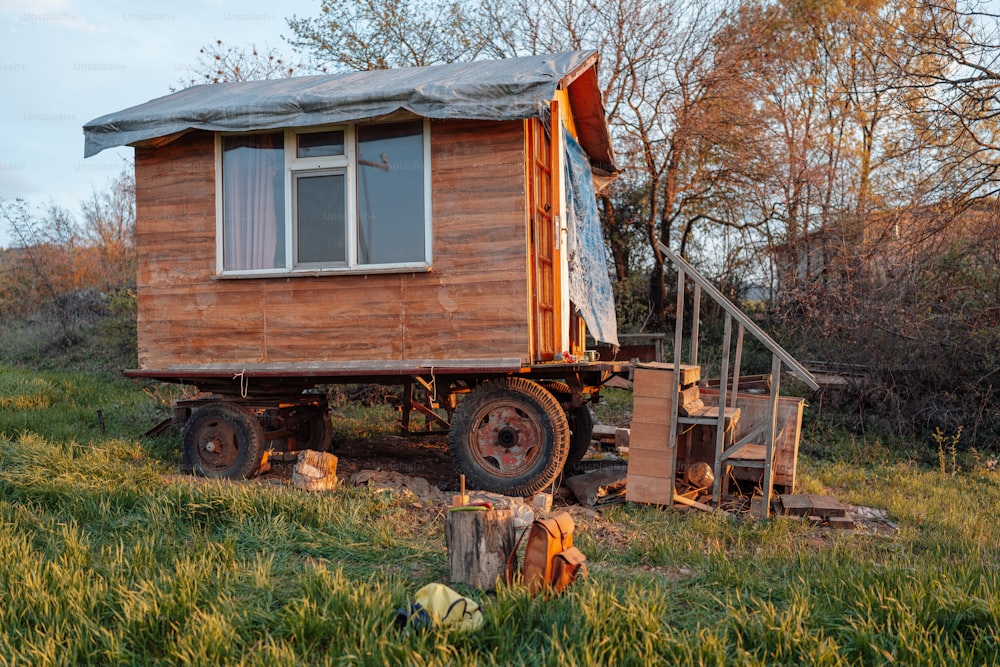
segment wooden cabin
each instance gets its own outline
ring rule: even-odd
[[[603,380],[627,364],[588,360],[584,336],[617,346],[614,307],[594,192],[617,171],[598,84],[596,53],[569,53],[418,68],[197,86],[93,120],[84,126],[87,156],[121,144],[135,147],[139,367],[125,374],[196,385],[207,397],[177,405],[176,420],[184,423],[184,459],[200,474],[229,477],[252,475],[266,446],[325,448],[330,442],[325,402],[305,390],[318,383],[363,381],[403,385],[411,400],[403,405],[404,430],[413,411],[450,430],[451,453],[473,487],[527,495],[545,487],[589,446],[590,416],[584,401],[596,400]],[[417,387],[425,387],[423,400],[413,399]]]
[[[308,363],[507,359],[523,364],[552,361],[564,353],[583,356],[585,322],[569,298],[564,137],[573,137],[583,149],[597,178],[612,175],[615,165],[597,81],[597,55],[576,53],[410,69],[198,86],[95,120],[85,126],[88,156],[113,145],[135,145],[137,217],[139,366],[144,370],[223,365],[234,368]]]

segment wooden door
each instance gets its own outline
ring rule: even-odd
[[[553,177],[552,143],[540,121],[536,119],[527,123],[528,135],[527,139],[530,171],[529,185],[530,193],[529,200],[531,259],[533,354],[533,361],[552,361],[560,351],[558,271],[556,244],[558,205],[558,184]]]

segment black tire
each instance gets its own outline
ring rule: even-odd
[[[543,490],[553,483],[563,469],[569,449],[569,430],[565,412],[554,396],[540,385],[522,378],[505,378],[483,383],[471,391],[457,407],[451,425],[449,444],[454,464],[463,473],[470,488],[515,496],[528,496]]]
[[[570,431],[570,438],[569,451],[564,470],[569,471],[575,471],[579,463],[590,448],[593,432],[593,418],[586,404],[577,408],[567,408],[566,415]],[[571,390],[568,384],[560,381],[547,381],[542,385],[553,394],[557,401],[564,405],[568,405],[572,398]]]
[[[567,383],[560,381],[542,381],[542,385],[554,395],[556,396],[557,400],[563,401],[570,400],[571,396],[571,388]]]
[[[185,424],[182,441],[184,463],[195,474],[211,478],[244,479],[256,472],[260,465],[264,449],[264,430],[256,417],[244,408],[230,403],[217,402],[203,406],[194,411]]]
[[[307,420],[300,423],[295,432],[296,445],[298,449],[306,449],[324,452],[330,451],[332,443],[332,425],[329,413],[324,411],[311,415]]]
[[[571,434],[568,456],[565,466],[565,470],[575,470],[591,446],[594,425],[593,418],[588,406],[584,404],[578,408],[574,408],[567,411],[567,418]]]

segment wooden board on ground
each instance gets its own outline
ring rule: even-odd
[[[802,516],[816,516],[826,519],[833,517],[838,518],[847,516],[847,510],[836,498],[827,495],[807,494],[782,494],[780,497],[783,513],[787,515]]]
[[[675,503],[693,508],[710,513],[718,511],[723,514],[729,514],[723,510],[715,508],[679,494],[675,494],[674,499]]]
[[[832,496],[810,494],[808,497],[813,507],[813,513],[825,518],[834,517],[843,517],[848,513],[845,507]]]
[[[592,431],[592,439],[596,440],[613,442],[615,437],[615,433],[618,427],[612,425],[594,424]]]
[[[784,494],[780,496],[783,514],[794,516],[807,516],[812,513],[812,504],[808,496],[804,495],[790,494]]]
[[[828,521],[830,528],[838,530],[852,530],[857,527],[855,521],[850,515],[842,517],[832,516],[828,518]]]

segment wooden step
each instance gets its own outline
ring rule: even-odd
[[[718,423],[719,413],[719,407],[709,405],[693,410],[688,416],[678,416],[678,423],[685,424],[697,424],[714,425]],[[727,429],[734,425],[739,419],[740,415],[740,408],[732,407],[725,407],[725,415],[726,427]]]
[[[824,495],[784,494],[780,496],[783,514],[798,516],[819,516],[823,518],[842,517],[847,516],[847,509],[834,497]]]
[[[734,453],[735,455],[731,457],[723,452],[723,462],[727,465],[750,468],[764,468],[766,461],[766,446],[755,444],[747,444]]]

